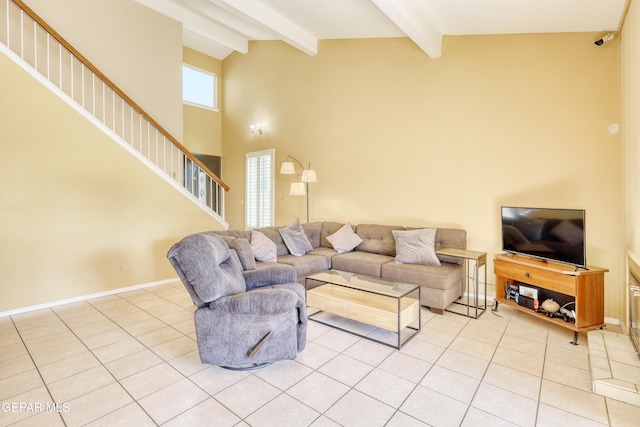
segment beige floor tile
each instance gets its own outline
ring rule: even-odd
[[[37,366],[43,366],[86,352],[87,348],[83,343],[79,341],[60,345],[37,351],[29,351],[32,357]]]
[[[432,364],[435,363],[446,349],[447,348],[422,340],[416,338],[405,344],[400,351],[405,354],[421,359]]]
[[[47,309],[38,310],[11,316],[16,327],[21,333],[26,331],[26,330],[38,327],[45,327],[56,323],[60,324],[62,323],[60,319],[52,310],[47,308]]]
[[[589,370],[577,368],[556,362],[548,360],[545,363],[543,374],[543,378],[557,382],[589,392],[592,391],[592,383],[591,374]]]
[[[78,337],[82,339],[109,331],[119,328],[119,326],[109,319],[104,320],[100,321],[89,324],[84,325],[80,325],[72,328],[74,334]]]
[[[93,350],[93,354],[104,364],[105,364],[137,352],[144,350],[146,348],[140,342],[133,338],[130,338]]]
[[[397,376],[381,369],[374,369],[353,388],[394,408],[399,408],[406,398],[415,388],[416,384],[403,378]]]
[[[12,425],[12,427],[40,427],[44,426],[49,427],[64,427],[65,425],[60,413],[54,411],[50,412],[45,411],[43,412],[39,412]]]
[[[168,313],[158,315],[157,317],[164,322],[170,325],[178,324],[187,321],[191,321],[193,324],[193,313],[180,307],[181,306],[176,306],[177,308],[176,310]]]
[[[193,318],[193,314],[190,314],[189,320],[184,321],[173,324],[171,324],[171,326],[182,333],[186,335],[190,334],[195,333],[195,326]]]
[[[171,360],[167,361],[171,365],[185,376],[190,376],[196,373],[206,369],[211,365],[206,364],[202,364],[198,350],[194,350]]]
[[[2,402],[0,416],[0,425],[5,426],[16,424],[40,414],[49,405],[53,405],[53,400],[47,391],[46,387],[42,386],[12,397],[9,401]],[[23,422],[28,423],[28,421]]]
[[[484,322],[483,324],[470,323],[466,325],[464,329],[460,332],[459,336],[469,338],[489,344],[494,345],[498,345],[504,333],[506,326],[507,325],[502,323],[497,324],[490,328],[485,327],[488,322]]]
[[[420,383],[420,385],[431,389],[447,396],[468,404],[470,403],[481,381],[439,366],[434,366],[427,374]]]
[[[18,357],[28,355],[27,349],[22,342],[17,342],[6,346],[0,347],[0,362],[12,359]]]
[[[247,377],[234,384],[213,396],[218,401],[228,408],[238,416],[244,418],[280,394],[279,390],[265,381],[253,375],[248,375]]]
[[[398,411],[393,416],[385,426],[386,427],[428,427],[428,425],[408,415]]]
[[[189,377],[191,381],[192,381],[212,396],[239,382],[251,375],[248,371],[241,371],[222,368],[218,366],[208,366],[207,368],[194,374]]]
[[[416,339],[421,340],[443,347],[448,347],[453,341],[456,337],[458,333],[454,333],[440,330],[434,327],[434,328],[429,327],[428,322],[422,329],[420,333],[416,335]]]
[[[548,346],[545,358],[546,361],[550,361],[562,364],[568,366],[589,371],[589,358],[588,353],[576,352],[571,350],[572,345],[566,343],[565,348]]]
[[[440,366],[473,378],[480,380],[484,375],[489,363],[482,359],[462,353],[447,349],[435,364]]]
[[[186,336],[180,336],[179,338],[160,344],[151,348],[152,351],[165,360],[171,360],[193,351],[199,349],[196,341]]]
[[[129,427],[133,426],[138,427],[154,427],[157,425],[153,421],[137,403],[130,403],[86,425],[88,427]]]
[[[142,311],[136,306],[130,303],[125,305],[121,305],[114,307],[102,308],[100,311],[105,315],[109,317],[117,323],[120,324],[118,320],[119,317],[127,315],[131,315],[144,316],[142,315],[150,316],[149,314]]]
[[[485,360],[490,361],[496,350],[496,345],[486,343],[470,338],[462,336],[458,336],[451,344],[449,348],[453,350]]]
[[[146,346],[150,348],[168,341],[170,341],[183,336],[180,332],[173,328],[166,325],[165,327],[137,336],[136,339]]]
[[[86,351],[86,352],[40,367],[39,370],[45,382],[48,384],[95,367],[101,364],[99,361],[91,352]]]
[[[129,404],[133,402],[131,398],[123,388],[117,382],[106,386],[85,394],[68,402],[70,411],[62,414],[66,424],[70,426],[80,426],[89,423]]]
[[[640,369],[640,356],[634,351],[632,352],[616,348],[609,348],[607,351],[609,358],[614,361],[632,366]]]
[[[287,390],[288,394],[315,410],[321,413],[323,413],[349,391],[349,387],[342,383],[318,372],[314,372]]]
[[[324,415],[341,425],[346,426],[351,425],[374,426],[383,426],[392,417],[395,412],[393,408],[356,390],[351,390],[330,408]]]
[[[337,423],[322,415],[313,422],[310,427],[342,427]],[[245,427],[249,426],[246,423],[244,424],[241,423],[236,426],[239,427]]]
[[[30,356],[27,354],[21,356],[15,357],[4,361],[0,361],[0,379],[2,379],[34,369],[35,367]]]
[[[132,375],[120,380],[120,384],[129,392],[134,399],[139,400],[146,396],[150,395],[185,378],[176,370],[167,363],[163,363]]]
[[[190,314],[186,310],[179,306],[170,302],[164,301],[164,304],[144,309],[149,313],[157,317],[162,319],[163,317],[167,318],[171,318],[177,316],[184,316],[179,320],[185,320],[184,314]]]
[[[344,355],[339,354],[318,369],[318,371],[349,386],[353,386],[368,374],[373,368],[373,367],[365,363]]]
[[[499,346],[491,362],[495,363],[536,376],[542,376],[544,363],[544,359],[537,356],[524,353],[504,348]]]
[[[161,364],[163,360],[150,350],[146,349],[139,352],[126,356],[105,364],[106,367],[117,380],[121,380],[130,376],[146,370],[154,366]]]
[[[537,401],[491,385],[486,383],[482,383],[479,388],[471,404],[473,407],[508,421],[524,427],[534,426],[537,408]]]
[[[354,335],[347,332],[341,331],[336,329],[332,329],[332,330],[314,340],[315,343],[319,344],[338,352],[342,352],[360,340],[360,338]]]
[[[612,399],[606,398],[606,403],[611,424],[611,426],[618,427],[637,427],[640,419],[640,407],[627,404],[627,403],[617,401]]]
[[[541,427],[546,426],[561,426],[572,427],[576,426],[587,427],[599,427],[608,426],[609,424],[603,424],[557,408],[544,404],[540,404],[538,411],[537,421],[536,425]]]
[[[525,337],[510,335],[504,335],[501,340],[498,347],[504,349],[506,349],[523,353],[542,359],[545,357],[546,349],[546,345],[537,341],[529,339]]]
[[[123,329],[133,336],[137,336],[152,332],[162,328],[167,327],[166,323],[154,317],[152,317],[147,319],[140,322],[133,323],[121,326]]]
[[[431,426],[441,426],[445,427],[452,426],[459,426],[466,412],[468,406],[461,402],[441,394],[426,387],[418,386],[407,399],[400,409],[404,413],[425,423]]]
[[[228,427],[235,426],[241,419],[219,403],[214,398],[210,398],[177,416],[162,426],[165,427],[200,426],[212,424],[212,420],[215,420],[215,427]]]
[[[460,427],[480,427],[484,426],[491,427],[517,427],[518,425],[481,410],[473,407],[470,407],[467,412],[463,421]]]
[[[285,394],[282,394],[270,401],[246,418],[246,421],[249,425],[257,427],[292,427],[305,426],[311,424],[320,414],[302,403]]]
[[[430,363],[420,359],[398,352],[394,352],[379,365],[378,367],[415,383],[419,383],[420,381],[433,365]]]
[[[541,382],[541,377],[529,374],[507,367],[495,363],[491,363],[485,375],[482,380],[482,382],[501,388],[520,395],[534,400],[538,400],[540,392]]]
[[[137,307],[151,314],[156,315],[150,311],[151,309],[169,304],[167,301],[162,298],[153,295],[152,298],[149,298],[142,301],[138,301],[134,302]]]
[[[50,323],[36,327],[32,327],[28,329],[22,330],[19,329],[22,340],[27,344],[32,341],[42,338],[47,337],[51,335],[59,332],[68,331],[68,327],[59,319],[57,318]]]
[[[115,382],[113,376],[102,366],[98,366],[55,382],[48,384],[48,389],[55,401],[60,402],[67,402],[80,396]]]
[[[283,361],[276,362],[255,372],[255,375],[280,389],[284,391],[314,371],[302,363],[291,360],[285,360]]]
[[[333,330],[333,328],[329,326],[313,321],[308,321],[307,337],[307,341],[313,341],[319,337]]]
[[[605,401],[603,397],[568,386],[543,379],[540,397],[540,402],[566,411],[604,424],[608,423]]]
[[[35,389],[44,386],[44,384],[37,370],[36,369],[33,369],[0,379],[0,401],[11,398],[12,397]]]
[[[26,345],[29,351],[37,352],[45,349],[62,345],[76,343],[80,341],[76,335],[69,329],[66,329],[28,342],[27,341]]]
[[[106,320],[108,318],[96,309],[92,309],[92,311],[80,316],[68,318],[63,318],[64,323],[70,328],[74,328]]]
[[[299,353],[296,359],[296,361],[300,362],[313,369],[317,369],[318,368],[326,363],[339,353],[321,345],[308,341],[303,352]]]
[[[640,385],[640,368],[638,367],[614,361],[610,361],[610,365],[613,376],[613,378],[620,379],[629,382],[635,383]]]
[[[140,400],[139,403],[157,424],[162,424],[190,409],[209,398],[207,394],[186,378],[180,381],[154,393]]]
[[[109,315],[110,318],[121,327],[132,324],[155,318],[153,316],[145,312],[130,304],[128,304],[127,307],[131,307],[131,310],[125,313],[113,315]]]
[[[376,366],[392,353],[394,350],[388,346],[377,343],[367,340],[360,340],[344,351],[343,354],[373,366]]]
[[[91,350],[93,350],[131,338],[131,336],[125,330],[119,329],[114,329],[98,334],[92,335],[88,337],[82,339],[83,343]]]
[[[515,337],[537,342],[539,344],[546,345],[548,334],[548,324],[543,320],[531,319],[520,319],[514,316],[512,321],[510,322],[505,331],[505,337]],[[534,320],[534,322],[530,321]]]

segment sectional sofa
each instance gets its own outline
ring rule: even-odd
[[[304,284],[307,276],[324,271],[334,269],[373,276],[395,281],[421,285],[421,305],[428,307],[435,313],[442,314],[446,307],[463,295],[464,262],[458,258],[432,254],[438,259],[411,261],[412,253],[406,258],[406,245],[402,246],[402,259],[397,248],[406,237],[432,231],[431,249],[450,248],[466,249],[466,231],[461,229],[442,228],[434,229],[371,224],[361,224],[356,226],[330,221],[306,223],[301,225],[297,221],[290,227],[268,227],[251,230],[227,230],[210,232],[222,236],[238,254],[246,276],[254,276],[254,280],[262,274],[273,271],[273,262],[295,268],[298,283]],[[304,233],[306,246],[295,255],[290,252],[291,241],[283,239],[283,228],[295,232],[296,226],[300,234]],[[266,262],[261,248],[257,246],[260,239],[264,240],[265,235],[269,245],[275,244],[270,262]],[[348,238],[358,244],[351,250],[335,240],[336,236],[345,234],[354,231]]]

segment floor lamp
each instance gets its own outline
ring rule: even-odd
[[[306,195],[306,205],[307,223],[309,223],[309,182],[317,182],[317,175],[315,170],[310,169],[310,163],[308,164],[308,168],[305,169],[301,162],[288,154],[287,161],[281,163],[280,174],[296,174],[295,168],[295,164],[288,159],[291,159],[298,163],[302,169],[301,182],[292,182],[290,188],[289,195],[294,196],[299,196]]]

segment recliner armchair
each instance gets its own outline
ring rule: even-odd
[[[235,250],[230,250],[224,239],[211,233],[198,233],[186,237],[171,247],[167,256],[197,307],[194,318],[201,362],[232,368],[249,368],[285,359],[295,359],[306,343],[307,320],[304,287],[296,282],[296,273],[292,267],[275,264],[256,270],[243,272],[241,263]]]

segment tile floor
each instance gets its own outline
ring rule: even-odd
[[[0,425],[79,426],[211,425],[220,426],[511,426],[639,426],[640,407],[593,394],[586,334],[579,337],[579,346],[569,345],[573,333],[501,306],[499,317],[487,311],[477,321],[449,313],[439,316],[424,310],[422,331],[399,351],[311,321],[306,348],[295,361],[283,361],[255,371],[234,371],[200,364],[192,319],[193,305],[179,282],[8,317],[0,318]]]

